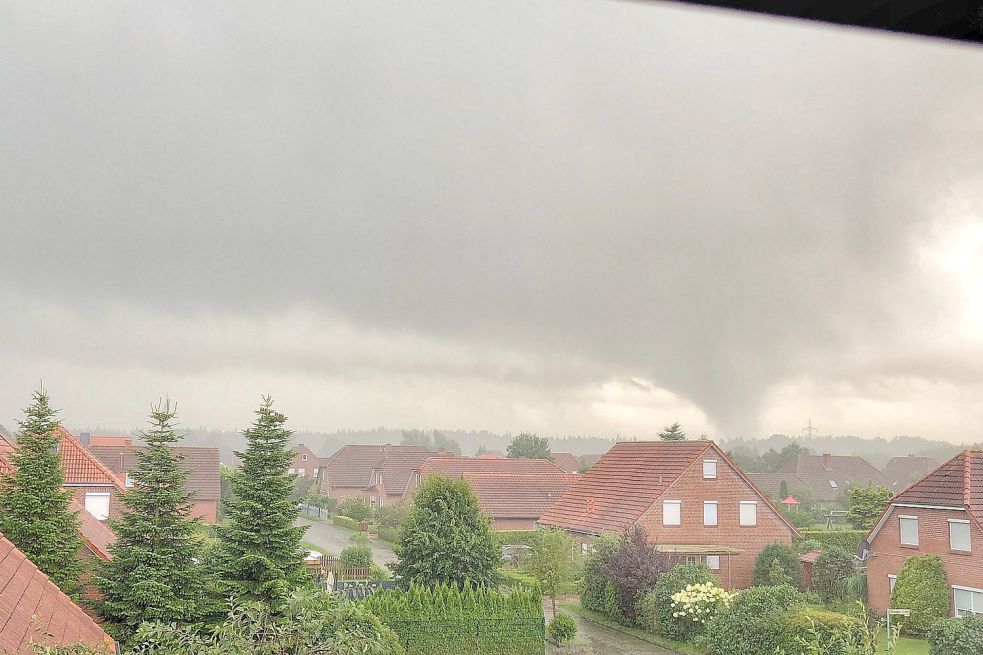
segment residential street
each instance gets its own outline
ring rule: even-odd
[[[318,546],[321,552],[328,552],[335,556],[340,555],[341,551],[352,544],[350,538],[353,533],[348,530],[338,527],[329,522],[313,521],[302,516],[298,520],[298,525],[309,526],[303,540]],[[374,563],[382,565],[395,560],[395,556],[392,550],[374,539],[370,539],[370,543]]]
[[[565,613],[575,619],[577,626],[577,644],[562,648],[549,646],[547,652],[554,655],[675,655],[669,651],[626,634],[621,633],[569,612],[564,612],[558,607],[559,613]],[[544,612],[548,623],[552,615],[549,602],[544,600]]]

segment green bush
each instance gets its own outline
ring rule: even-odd
[[[346,547],[341,553],[340,558],[341,563],[347,567],[352,568],[368,567],[372,565],[372,554],[370,546],[359,545]]]
[[[364,606],[395,632],[408,653],[425,653],[429,655],[458,655],[462,653],[481,653],[485,655],[544,655],[544,635],[542,596],[530,590],[522,589],[503,594],[496,589],[476,587],[466,582],[461,588],[451,583],[425,587],[411,583],[406,591],[395,589],[378,591],[363,600]]]
[[[338,504],[337,509],[338,513],[351,518],[357,522],[369,522],[371,521],[375,511],[368,502],[358,496],[345,499]]]
[[[351,518],[340,514],[335,514],[332,518],[333,525],[357,531],[359,527],[358,522]]]
[[[815,539],[800,539],[794,545],[795,549],[800,555],[814,551],[823,550],[823,544]]]
[[[816,560],[813,566],[812,580],[814,589],[825,603],[831,603],[848,599],[853,593],[849,582],[858,570],[852,554],[836,546],[823,550]]]
[[[397,543],[399,539],[399,529],[397,528],[382,527],[380,526],[378,530],[378,538],[383,541],[393,544]]]
[[[738,593],[728,609],[721,611],[706,627],[704,632],[696,641],[711,655],[758,655],[775,653],[777,649],[786,649],[791,642],[790,631],[785,618],[787,614],[801,608],[804,596],[788,584],[778,586],[753,587]]]
[[[564,645],[573,641],[576,635],[577,630],[575,620],[569,616],[561,614],[557,614],[548,624],[546,630],[547,637],[553,642],[558,645]]]
[[[787,643],[784,649],[789,655],[801,653],[803,655],[870,655],[874,654],[875,640],[874,635],[865,621],[853,616],[811,608],[801,610],[786,616],[783,621]]]
[[[353,543],[357,545],[369,545],[369,540],[368,536],[364,533],[360,532],[356,532],[350,536],[349,540]]]
[[[540,593],[541,586],[539,581],[536,577],[529,573],[513,569],[500,568],[498,572],[500,577],[500,584],[508,589],[514,589],[523,587]]]
[[[718,580],[705,565],[697,564],[677,565],[659,578],[654,588],[644,594],[637,604],[637,621],[641,627],[676,641],[688,641],[695,631],[696,626],[680,617],[673,617],[672,595],[682,590],[689,584],[712,582],[719,585]]]
[[[891,597],[891,607],[909,609],[912,615],[906,617],[898,617],[898,624],[906,634],[917,635],[925,634],[933,623],[948,614],[950,599],[945,570],[942,560],[934,555],[908,557],[898,574]]]
[[[591,550],[584,562],[584,587],[581,596],[581,603],[584,608],[594,611],[606,613],[605,602],[607,586],[611,579],[603,572],[603,567],[618,549],[621,541],[617,535],[606,533],[598,537],[593,541]]]
[[[789,545],[781,543],[774,543],[766,546],[756,557],[752,583],[756,586],[775,586],[783,584],[788,584],[798,590],[802,585],[802,565],[799,559],[799,554]]]
[[[930,655],[978,655],[983,652],[983,616],[972,615],[961,618],[949,618],[936,621],[927,632],[927,637],[930,647]]]
[[[863,530],[841,529],[834,529],[830,530],[822,529],[800,530],[803,540],[814,540],[819,542],[824,547],[830,547],[835,546],[852,553],[856,553],[862,540],[866,538],[867,532]]]
[[[608,580],[603,589],[602,596],[601,611],[608,616],[618,622],[626,625],[630,622],[624,614],[618,596],[617,587],[613,581]]]
[[[496,544],[500,548],[506,545],[526,545],[535,548],[539,543],[540,531],[534,530],[527,530],[505,531],[498,530],[493,532],[493,538]]]
[[[370,567],[369,581],[385,581],[392,580],[393,577],[391,572],[387,569],[373,563]]]

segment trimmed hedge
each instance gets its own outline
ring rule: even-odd
[[[907,559],[898,574],[891,597],[891,607],[910,609],[912,614],[907,617],[898,617],[897,623],[906,634],[917,635],[925,634],[934,622],[948,614],[950,602],[950,592],[947,582],[945,569],[941,558],[935,555],[914,556]]]
[[[719,613],[707,626],[697,642],[711,655],[758,655],[775,653],[779,649],[786,649],[791,642],[786,617],[789,612],[801,608],[804,601],[802,594],[788,584],[777,586],[753,587],[740,592],[733,600],[730,608]]]
[[[831,530],[817,529],[801,529],[800,532],[802,536],[803,540],[813,540],[818,542],[825,548],[836,546],[850,553],[856,553],[861,542],[867,536],[867,531],[847,529],[835,529]]]
[[[540,593],[541,586],[539,580],[534,576],[526,572],[514,569],[501,568],[498,572],[500,576],[500,584],[509,589],[525,588]]]
[[[539,531],[533,530],[500,531],[493,531],[493,539],[496,545],[500,547],[507,545],[526,545],[534,548],[538,546],[539,542]]]
[[[617,535],[606,533],[594,540],[591,553],[586,557],[584,564],[584,587],[581,596],[581,604],[586,609],[607,614],[620,621],[624,618],[619,608],[616,615],[611,615],[607,603],[610,584],[612,594],[615,594],[615,607],[617,607],[616,596],[616,591],[608,576],[603,572],[602,567],[619,548],[620,540]]]
[[[972,615],[961,618],[949,618],[936,621],[928,631],[927,637],[930,647],[930,655],[978,655],[983,652],[983,616]]]
[[[346,547],[341,553],[339,559],[344,566],[352,568],[370,567],[372,564],[372,554],[370,546],[360,545]]]
[[[429,655],[458,655],[462,653],[481,653],[485,655],[543,655],[545,648],[545,633],[541,595],[531,590],[516,590],[506,595],[495,589],[476,588],[467,583],[463,588],[451,585],[424,587],[413,584],[406,591],[395,589],[378,591],[363,600],[364,606],[395,632],[408,653],[425,653]]]
[[[685,621],[680,618],[673,617],[672,595],[683,590],[687,585],[692,584],[712,582],[719,585],[719,581],[704,564],[685,564],[676,566],[661,576],[653,589],[645,593],[637,604],[637,621],[640,626],[662,636],[675,641],[688,641],[697,628],[692,621]]]
[[[358,531],[359,523],[353,519],[343,515],[337,514],[332,517],[332,521],[334,525],[352,530]]]
[[[577,629],[575,620],[570,616],[562,614],[557,614],[549,623],[546,630],[547,635],[552,642],[561,646],[573,641],[576,635]]]
[[[798,611],[786,617],[783,622],[786,642],[785,652],[790,654],[797,653],[822,653],[826,655],[873,655],[875,644],[874,636],[865,622],[855,617],[817,609],[810,608]]]

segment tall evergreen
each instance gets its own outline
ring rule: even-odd
[[[686,439],[686,434],[682,430],[680,425],[677,421],[671,425],[666,427],[659,434],[660,439],[664,441],[680,441]]]
[[[286,472],[294,454],[287,448],[292,432],[285,428],[286,417],[273,409],[273,400],[265,396],[251,427],[243,433],[247,444],[245,452],[236,452],[242,463],[240,470],[231,479],[231,499],[223,501],[226,519],[218,528],[220,543],[216,559],[217,573],[226,596],[239,600],[260,601],[275,609],[281,606],[291,589],[304,581],[303,559],[304,552],[299,544],[307,527],[294,527],[300,511],[292,497],[294,476]]]
[[[97,585],[104,598],[99,604],[100,614],[115,626],[118,639],[127,640],[144,620],[179,624],[199,621],[215,611],[208,594],[208,578],[195,560],[198,551],[196,535],[200,528],[200,520],[191,516],[193,495],[185,489],[187,472],[171,449],[180,439],[174,428],[175,411],[169,400],[154,407],[150,415],[151,430],[138,435],[147,443],[146,449],[136,451],[137,465],[128,472],[135,484],[122,498],[124,507],[121,520],[110,522],[117,535],[117,541],[109,547],[113,558],[104,564],[96,576]]]
[[[79,556],[83,544],[79,538],[77,513],[68,509],[74,494],[63,488],[64,475],[61,463],[60,439],[56,432],[60,424],[55,417],[56,411],[50,408],[48,396],[42,387],[33,393],[33,402],[24,410],[26,417],[19,425],[16,448],[11,457],[15,469],[10,475],[0,476],[0,531],[23,552],[35,565],[64,590],[71,593],[77,590],[77,580],[83,564]]]

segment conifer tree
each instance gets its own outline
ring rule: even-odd
[[[127,641],[143,621],[184,624],[197,622],[213,613],[216,609],[209,595],[208,577],[195,559],[197,554],[196,535],[200,528],[200,520],[191,516],[193,495],[185,489],[187,472],[171,449],[180,439],[174,428],[175,410],[168,399],[154,407],[150,415],[151,429],[138,435],[147,443],[146,448],[136,451],[137,465],[128,472],[135,485],[121,498],[124,506],[121,521],[110,521],[118,540],[108,548],[114,557],[102,566],[95,579],[103,598],[99,603],[100,614],[115,626],[116,637]]]
[[[287,448],[292,432],[285,428],[286,417],[273,409],[273,400],[265,396],[251,427],[243,433],[247,444],[245,452],[236,452],[242,463],[240,470],[231,479],[231,499],[223,501],[226,519],[218,528],[220,543],[215,563],[224,595],[238,601],[261,601],[275,610],[282,605],[291,589],[304,581],[303,552],[300,543],[306,528],[294,526],[300,511],[292,497],[294,476],[286,472],[294,454]]]
[[[63,488],[64,475],[61,463],[60,438],[56,431],[59,425],[46,393],[42,387],[33,393],[33,402],[24,410],[27,418],[19,424],[16,447],[11,457],[14,468],[12,473],[0,476],[0,531],[23,552],[41,571],[68,593],[76,592],[78,576],[83,565],[79,556],[83,544],[79,538],[77,513],[68,509],[74,494]]]

